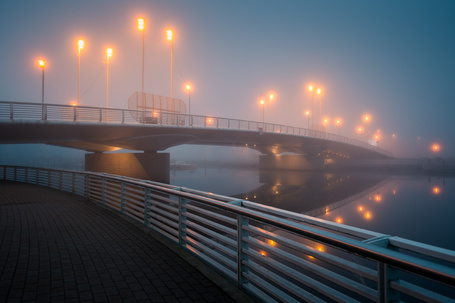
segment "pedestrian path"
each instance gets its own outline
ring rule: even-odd
[[[217,275],[203,274],[187,261],[195,258],[164,244],[162,237],[151,232],[146,232],[141,226],[114,211],[92,202],[82,197],[40,186],[6,181],[0,181],[0,302],[77,302],[138,302],[222,302],[247,301],[251,299],[235,287],[222,282],[215,284]],[[206,265],[195,265],[200,269]]]

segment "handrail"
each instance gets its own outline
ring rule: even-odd
[[[47,104],[24,102],[0,101],[0,119],[28,119],[60,121],[74,121],[106,123],[137,124],[162,125],[171,126],[196,128],[194,127],[225,129],[256,131],[260,129],[265,133],[269,133],[293,135],[321,139],[358,146],[391,157],[391,153],[378,147],[359,140],[335,134],[309,129],[276,124],[212,116],[181,114],[163,111],[153,113],[134,110],[84,106],[78,106],[55,104]]]
[[[242,288],[263,300],[311,300],[315,298],[341,300],[364,300],[382,301],[416,298],[438,298],[442,302],[455,301],[455,252],[399,238],[366,231],[356,233],[367,237],[361,240],[351,236],[351,227],[235,198],[217,195],[160,183],[100,173],[0,165],[0,179],[37,184],[75,193],[119,210],[126,215],[167,236],[233,280]]]

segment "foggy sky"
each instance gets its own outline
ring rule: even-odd
[[[382,135],[379,145],[402,157],[433,156],[428,149],[435,141],[442,145],[440,156],[455,156],[455,143],[452,134],[455,129],[454,115],[455,109],[455,1],[211,1],[207,0],[185,1],[121,1],[117,0],[77,1],[12,1],[6,0],[0,11],[1,54],[0,59],[0,100],[34,102],[41,102],[41,71],[37,66],[37,58],[45,58],[45,103],[68,104],[77,98],[77,39],[84,39],[87,43],[81,54],[81,105],[106,106],[106,47],[112,47],[114,52],[110,62],[110,107],[126,108],[129,94],[141,89],[142,35],[137,29],[136,19],[143,16],[146,20],[145,45],[145,91],[170,96],[170,46],[165,36],[165,29],[174,29],[174,96],[187,102],[188,96],[183,86],[189,82],[193,87],[191,98],[192,113],[259,121],[263,118],[259,100],[272,90],[277,95],[272,104],[266,103],[265,122],[304,127],[308,126],[304,112],[311,109],[311,98],[307,88],[310,83],[322,89],[322,116],[332,119],[327,131],[365,140],[355,133],[356,127],[362,125],[372,133],[380,129]],[[361,117],[368,112],[372,117],[371,125],[362,124]],[[340,131],[333,125],[335,117],[343,120]]]

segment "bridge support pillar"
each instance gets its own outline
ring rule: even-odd
[[[322,170],[324,167],[324,161],[323,157],[307,157],[303,155],[261,155],[259,159],[259,165],[261,169],[270,170]]]
[[[155,181],[165,183],[169,183],[170,177],[169,173],[170,157],[170,153],[161,153],[146,152],[142,153],[89,153],[85,155],[85,171],[102,172]]]

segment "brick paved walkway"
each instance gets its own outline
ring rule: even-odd
[[[89,301],[134,302],[138,301],[151,302],[229,302],[234,300],[218,286],[182,258],[178,250],[168,248],[152,234],[145,232],[139,224],[135,224],[113,211],[91,202],[84,198],[60,191],[39,186],[5,181],[0,181],[0,302],[36,302]],[[236,301],[247,299],[236,287],[234,297]]]

